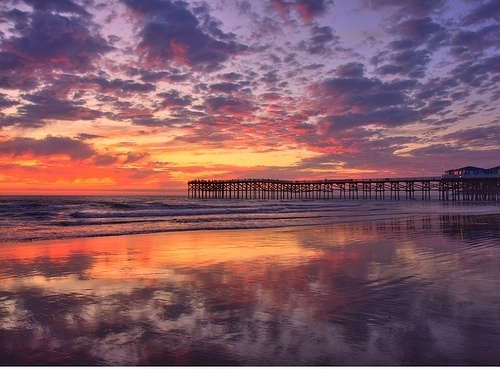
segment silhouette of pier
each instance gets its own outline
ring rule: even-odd
[[[360,199],[389,199],[393,200],[406,199],[415,199],[430,200],[433,193],[433,198],[446,201],[496,201],[500,200],[500,177],[470,178],[448,178],[442,177],[387,178],[379,179],[345,179],[303,180],[251,179],[211,180],[194,180],[188,182],[188,198],[205,199]]]

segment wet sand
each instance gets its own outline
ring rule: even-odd
[[[409,217],[318,226],[252,230],[174,232],[154,234],[3,244],[0,260],[0,365],[156,365],[499,365],[500,358],[500,217],[496,215],[442,216]]]

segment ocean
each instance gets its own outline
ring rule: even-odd
[[[0,198],[0,365],[260,365],[341,365],[345,366],[392,365],[482,365],[499,366],[500,358],[500,203],[387,200],[198,200],[176,197],[118,196],[4,196]]]
[[[252,229],[325,224],[343,222],[427,215],[454,214],[486,214],[499,212],[500,206],[495,202],[443,202],[436,200],[354,200],[338,199],[280,200],[190,199],[183,197],[138,196],[0,196],[0,243],[7,242],[44,240],[179,231],[217,229]]]

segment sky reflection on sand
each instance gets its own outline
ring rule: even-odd
[[[267,230],[185,232],[2,245],[0,305],[0,364],[103,364],[107,365],[188,364],[262,364],[423,365],[427,364],[496,365],[500,362],[500,294],[497,287],[500,280],[500,222],[498,216],[441,216]]]

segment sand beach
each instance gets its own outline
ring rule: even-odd
[[[500,361],[500,291],[500,216],[494,214],[417,216],[313,226],[236,230],[207,230],[9,243],[3,243],[0,270],[0,364],[7,365],[316,365],[497,365]]]

